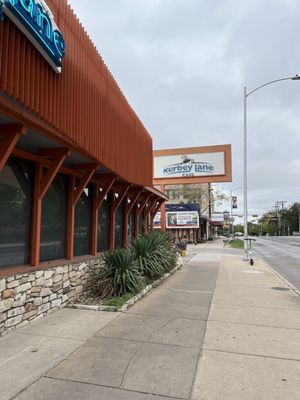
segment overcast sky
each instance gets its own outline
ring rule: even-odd
[[[230,143],[233,147],[233,183],[221,185],[225,190],[242,186],[243,118],[243,86],[247,86],[250,90],[270,80],[300,74],[300,42],[298,36],[300,16],[299,0],[92,0],[68,0],[80,19],[130,103],[154,139],[154,149],[224,144]],[[268,211],[277,200],[299,201],[300,191],[300,81],[285,81],[266,87],[248,98],[249,172],[249,210],[254,213]],[[239,201],[238,212],[242,213],[242,191],[236,191]]]

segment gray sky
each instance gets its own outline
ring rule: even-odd
[[[300,9],[298,0],[84,0],[68,0],[103,57],[128,100],[152,136],[155,149],[223,144],[231,143],[233,147],[233,183],[221,185],[225,190],[242,186],[243,118],[243,85],[251,90],[263,83],[275,79],[300,74],[300,44],[297,33],[299,29]],[[300,191],[300,81],[285,81],[265,88],[248,98],[249,172],[249,210],[254,213],[270,210],[276,200],[299,201]],[[242,191],[236,191],[239,201],[238,213],[242,213]]]

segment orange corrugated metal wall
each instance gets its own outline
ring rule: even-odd
[[[73,143],[75,147],[83,149],[101,163],[128,181],[134,183],[147,186],[152,185],[152,140],[149,134],[126,100],[111,74],[86,33],[71,9],[66,0],[48,0],[47,2],[54,15],[56,22],[63,34],[67,45],[67,53],[63,63],[62,74],[56,74],[35,48],[7,17],[0,24],[0,91],[24,105]]]

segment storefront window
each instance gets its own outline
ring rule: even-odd
[[[143,220],[142,215],[140,215],[138,221],[138,231],[139,235],[142,235],[143,233]]]
[[[128,243],[129,243],[133,240],[134,234],[134,210],[133,210],[129,213],[128,218]]]
[[[92,192],[90,187],[84,188],[84,190],[75,208],[75,218],[74,241],[74,255],[78,256],[90,254],[90,234],[91,212],[91,204]]]
[[[122,248],[123,246],[122,240],[123,238],[123,215],[124,209],[123,202],[118,208],[116,211],[115,220],[115,248],[118,249]]]
[[[31,206],[32,202],[32,183],[34,179],[34,169],[31,163],[17,159],[11,158],[6,165],[0,174],[0,268],[27,264],[29,263],[30,245]]]
[[[58,174],[52,183],[43,200],[42,207],[41,232],[40,261],[47,261],[65,258],[66,244],[67,195],[67,177],[61,174]]]
[[[110,223],[109,225],[110,219],[110,203],[108,198],[106,198],[103,202],[98,212],[98,240],[97,251],[100,252],[107,251],[109,248],[109,237],[110,231],[109,233]]]

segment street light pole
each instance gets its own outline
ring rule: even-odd
[[[248,255],[248,223],[247,219],[248,213],[248,207],[247,190],[248,186],[247,179],[248,181],[247,172],[247,87],[244,87],[244,175],[243,180],[244,186],[243,184],[244,198],[244,240],[244,254],[244,260],[247,261],[249,260]]]
[[[248,249],[248,219],[247,221],[248,215],[248,201],[247,196],[248,184],[247,179],[248,181],[247,166],[247,99],[250,95],[264,87],[277,82],[288,80],[300,80],[300,76],[296,75],[291,77],[282,78],[270,81],[266,83],[259,86],[253,90],[247,93],[247,86],[244,87],[244,175],[243,179],[244,197],[244,240],[244,256],[244,260],[247,261],[249,260]]]
[[[232,194],[232,190],[230,190],[230,201],[231,213],[231,217],[230,224],[232,237],[234,237],[233,222],[233,207]]]

